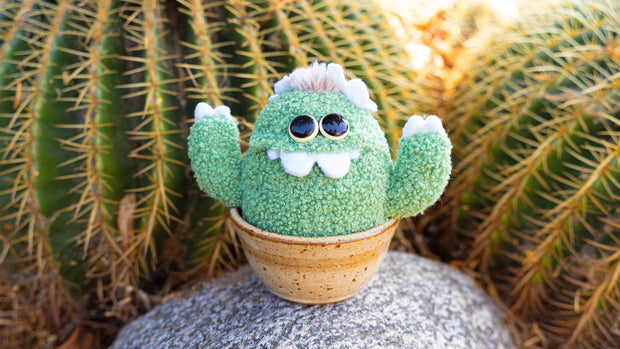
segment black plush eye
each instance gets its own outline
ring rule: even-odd
[[[335,113],[331,113],[326,115],[321,119],[320,124],[320,130],[323,135],[329,139],[334,140],[339,140],[344,138],[348,133],[349,129],[349,125],[346,119],[342,115]]]
[[[316,137],[318,133],[319,129],[317,121],[309,115],[303,114],[297,116],[290,122],[289,127],[289,134],[294,141],[301,142],[306,142]]]

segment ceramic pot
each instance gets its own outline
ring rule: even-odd
[[[392,219],[383,224],[367,230],[345,235],[322,237],[304,237],[284,235],[266,231],[252,225],[243,219],[238,209],[232,208],[231,213],[233,224],[241,240],[244,251],[251,267],[268,289],[277,296],[293,302],[305,304],[322,304],[336,302],[352,297],[366,284],[379,268],[383,261],[394,233],[398,224],[398,220]]]

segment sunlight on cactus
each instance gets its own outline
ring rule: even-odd
[[[60,344],[84,321],[109,340],[118,328],[155,304],[171,290],[240,266],[241,255],[224,207],[199,192],[187,165],[186,136],[196,102],[227,103],[244,128],[241,135],[247,137],[257,114],[268,101],[274,81],[298,66],[315,60],[340,63],[350,75],[365,79],[381,109],[377,116],[392,143],[397,142],[402,124],[411,114],[431,112],[415,92],[421,88],[407,56],[380,8],[371,1],[345,3],[334,1],[233,0],[209,2],[189,0],[167,1],[148,0],[54,1],[4,1],[0,6],[0,137],[3,156],[0,163],[0,262],[0,309],[3,319],[0,325],[0,347],[42,347]]]
[[[617,54],[620,43],[620,5],[615,1],[589,0],[556,7],[526,17],[509,30],[500,34],[474,63],[466,67],[463,77],[449,94],[446,116],[449,133],[455,145],[455,176],[444,197],[445,204],[430,215],[447,235],[436,237],[457,258],[462,258],[494,285],[516,314],[525,320],[538,323],[550,343],[561,343],[581,347],[613,347],[620,339],[617,329],[620,305],[620,196],[619,140],[620,136],[620,61]]]
[[[411,114],[437,114],[443,117],[454,146],[454,176],[440,204],[414,220],[403,221],[398,240],[409,249],[474,270],[492,294],[496,293],[537,336],[523,345],[566,344],[577,347],[613,347],[620,339],[618,320],[620,312],[620,176],[618,140],[620,136],[620,9],[616,0],[585,0],[528,11],[532,0],[501,2],[486,0],[422,2],[410,1],[262,0],[97,0],[7,0],[0,2],[0,347],[55,347],[78,333],[107,345],[118,329],[180,289],[239,267],[244,261],[225,208],[198,190],[188,164],[186,138],[197,102],[229,105],[240,124],[243,152],[257,115],[273,92],[273,83],[296,68],[317,60],[341,64],[349,76],[364,79],[379,110],[376,116],[394,151],[404,123]],[[520,12],[526,14],[515,24],[509,23]]]

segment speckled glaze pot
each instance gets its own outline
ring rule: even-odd
[[[392,219],[385,223],[365,231],[344,235],[324,237],[303,237],[284,235],[266,231],[252,225],[242,218],[238,209],[232,208],[231,215],[234,226],[241,239],[242,245],[251,267],[268,289],[277,296],[293,302],[305,304],[323,304],[336,302],[352,297],[366,284],[379,268],[383,261],[391,240],[398,224],[398,220]]]

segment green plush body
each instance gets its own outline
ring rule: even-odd
[[[230,207],[241,207],[243,217],[250,223],[260,228],[282,234],[306,236],[342,235],[364,230],[385,222],[390,218],[400,218],[417,215],[439,198],[448,181],[451,169],[450,162],[451,144],[445,132],[418,133],[401,140],[397,162],[393,164],[384,134],[370,112],[353,104],[342,94],[335,92],[314,93],[290,90],[270,102],[260,114],[254,128],[245,157],[241,158],[236,120],[232,117],[204,117],[192,126],[189,142],[190,159],[200,187],[213,197]],[[279,159],[271,160],[267,153],[270,149],[279,153],[286,152],[329,153],[359,151],[359,157],[352,160],[347,174],[341,178],[329,178],[315,163],[309,174],[303,177],[292,176],[284,171]],[[307,114],[319,120],[324,115],[335,112],[342,114],[349,122],[349,134],[342,140],[331,140],[320,135],[310,141],[301,143],[293,140],[288,133],[288,125],[296,115]]]

